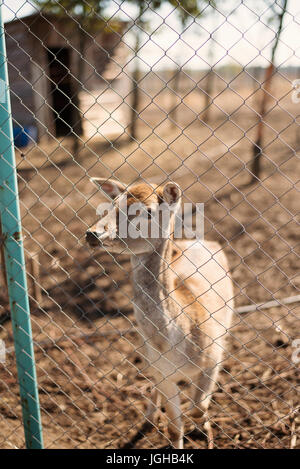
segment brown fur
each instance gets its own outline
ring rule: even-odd
[[[127,205],[129,206],[134,203],[138,202],[142,202],[147,206],[151,206],[154,202],[159,204],[163,202],[162,196],[163,192],[163,188],[156,185],[149,185],[142,183],[141,184],[137,184],[131,187],[129,187],[127,197]]]
[[[209,317],[208,313],[203,306],[198,298],[193,294],[191,290],[188,286],[188,281],[184,282],[178,279],[175,279],[175,292],[176,298],[182,309],[182,311],[185,315],[187,320],[191,320],[191,321],[195,326],[200,327]]]

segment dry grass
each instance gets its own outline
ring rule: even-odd
[[[34,252],[40,263],[40,284],[43,290],[43,304],[31,303],[34,340],[41,343],[49,337],[60,343],[35,347],[46,448],[118,448],[124,446],[143,422],[143,416],[151,386],[146,370],[139,374],[135,349],[137,340],[131,302],[130,263],[126,256],[118,256],[117,263],[110,255],[91,252],[84,243],[85,230],[94,220],[99,197],[87,176],[113,175],[128,183],[141,178],[162,183],[168,176],[180,183],[187,200],[205,203],[206,237],[220,242],[228,255],[234,281],[237,306],[293,295],[299,288],[299,157],[294,150],[299,144],[299,108],[291,103],[289,95],[281,99],[289,90],[289,84],[279,81],[272,92],[279,102],[270,102],[264,146],[262,183],[248,187],[251,143],[254,137],[256,97],[247,98],[253,90],[238,87],[239,96],[227,90],[216,101],[207,127],[188,108],[198,112],[203,104],[200,94],[191,93],[180,106],[177,114],[180,127],[172,127],[161,109],[168,109],[170,97],[164,92],[140,114],[147,124],[140,124],[139,143],[129,143],[123,138],[112,148],[96,138],[83,146],[76,160],[70,154],[71,142],[43,144],[18,157],[19,183],[27,255]],[[299,421],[298,367],[291,362],[292,341],[300,336],[299,307],[292,305],[234,317],[229,349],[209,413],[213,430],[215,448],[300,448]],[[14,358],[11,353],[4,366],[0,364],[0,413],[1,427],[0,448],[24,446]],[[157,448],[168,444],[165,417],[162,412],[158,417],[157,426],[136,443],[136,447]],[[202,422],[197,430],[186,415],[186,448],[207,447]],[[10,322],[1,325],[0,336],[12,346]],[[9,310],[3,297],[1,315]],[[74,338],[83,333],[89,336],[85,339]],[[182,383],[183,391],[188,393],[188,387]],[[119,330],[128,332],[120,336]]]

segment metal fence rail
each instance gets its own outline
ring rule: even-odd
[[[0,169],[1,176],[0,181],[0,206],[1,242],[6,275],[5,282],[9,295],[12,327],[14,339],[14,345],[20,390],[26,446],[30,448],[42,448],[42,440],[40,414],[31,327],[29,316],[29,300],[27,292],[26,273],[22,240],[18,197],[17,180],[15,168],[15,158],[13,144],[13,134],[10,103],[8,88],[7,61],[4,35],[4,31],[0,5],[0,26],[1,30],[0,47],[1,54],[0,77],[1,82],[5,84],[2,97],[2,103],[0,111],[1,132],[0,145],[0,152],[1,156]]]
[[[181,412],[185,448],[299,448],[299,395],[297,391],[297,373],[299,366],[299,143],[299,6],[296,1],[248,0],[178,2],[116,1],[106,3],[89,0],[67,2],[28,0],[22,3],[1,2],[6,40],[13,132],[8,143],[15,146],[19,195],[14,187],[11,200],[20,203],[27,274],[24,285],[6,265],[9,284],[23,292],[15,307],[23,311],[28,290],[32,333],[45,448],[156,448],[173,445]],[[103,202],[103,191],[112,195],[125,188],[108,185],[111,179],[131,188],[136,184],[152,188],[147,198],[166,197],[165,185],[173,181],[181,188],[183,205],[190,203],[193,211],[182,220],[196,229],[197,204],[204,203],[204,240],[220,243],[204,253],[201,267],[180,241],[170,236],[173,260],[157,248],[161,276],[155,275],[151,262],[142,273],[151,274],[158,289],[165,282],[164,269],[174,280],[174,289],[168,290],[161,305],[142,283],[135,243],[125,242],[120,253],[114,254],[110,249],[93,249],[86,241],[86,233],[98,220],[99,204]],[[171,377],[158,371],[162,357],[170,370],[181,343],[158,353],[157,365],[145,362],[145,349],[165,335],[160,328],[151,334],[152,311],[161,311],[160,321],[166,320],[164,301],[174,312],[181,311],[176,320],[186,335],[181,339],[189,342],[191,324],[199,306],[206,320],[198,320],[195,337],[201,336],[225,350],[219,358],[220,375],[209,375],[209,352],[206,366],[193,363],[205,377],[210,376],[216,386],[200,399],[211,398],[207,414],[192,416],[189,406],[197,404],[191,392],[202,386],[183,372],[175,396],[166,392],[164,385]],[[15,362],[18,357],[12,290],[8,294],[1,276],[0,305],[0,448],[24,448],[22,410]],[[206,275],[221,267],[224,279],[232,278],[234,294],[226,288],[221,295],[233,317],[231,324],[207,337],[205,323],[218,316],[218,281],[209,281],[205,292],[201,290]],[[176,269],[180,259],[189,263],[190,270],[185,276],[185,286],[194,279],[197,291],[185,291],[186,307],[182,306],[176,295],[183,287]],[[28,413],[36,426],[33,432],[25,427],[27,448],[31,446],[28,435],[35,434],[38,448],[43,445],[37,404]],[[162,406],[150,416],[149,411],[156,387],[161,391]],[[33,360],[22,369],[35,394]],[[139,310],[148,325],[141,341]],[[89,178],[103,178],[99,191]],[[10,113],[3,102],[0,88],[0,112]],[[216,302],[207,309],[206,296],[212,295]],[[33,354],[30,333],[26,332],[28,351]],[[204,265],[213,261],[214,268],[206,271]],[[199,356],[205,356],[205,346],[199,347]],[[222,255],[227,256],[229,267],[224,266]],[[172,185],[170,198],[177,192]],[[145,311],[139,304],[141,294]],[[198,273],[205,272],[200,282]]]

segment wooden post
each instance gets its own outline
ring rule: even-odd
[[[41,288],[38,282],[40,275],[39,263],[38,259],[35,259],[36,253],[29,253],[29,257],[27,259],[28,265],[29,281],[31,286],[30,291],[31,291],[31,295],[39,306],[41,305],[42,301],[42,295]]]

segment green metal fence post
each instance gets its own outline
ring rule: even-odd
[[[12,121],[8,83],[7,62],[4,30],[2,16],[2,0],[0,0],[0,217],[2,225],[2,235],[4,246],[5,260],[15,349],[23,417],[26,447],[33,449],[39,449],[43,447],[42,431],[33,345],[31,328],[29,303],[27,289],[24,253],[21,232],[21,225],[16,170],[13,137]]]

